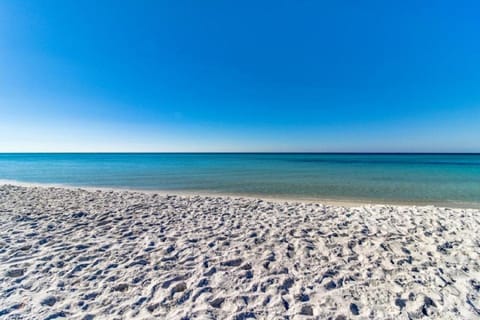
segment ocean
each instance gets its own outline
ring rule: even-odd
[[[98,187],[190,192],[296,199],[350,201],[378,203],[432,204],[450,205],[457,204],[477,207],[480,203],[480,154],[354,154],[252,153],[100,153],[56,154],[0,154],[0,180],[88,187]]]

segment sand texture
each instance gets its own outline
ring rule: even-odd
[[[351,208],[310,203],[274,202],[241,198],[197,196],[162,196],[149,193],[118,191],[91,191],[76,189],[29,187],[2,185],[0,192],[0,318],[9,319],[335,319],[480,319],[480,211],[472,209],[451,209],[428,207],[371,205]]]

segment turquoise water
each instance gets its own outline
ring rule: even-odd
[[[157,190],[171,190],[291,198],[345,200],[354,200],[374,202],[431,203],[455,203],[480,204],[480,155],[410,154],[0,154],[0,180],[14,180],[23,182],[63,184],[69,185]]]

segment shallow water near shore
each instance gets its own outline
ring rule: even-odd
[[[0,180],[12,180],[29,183],[42,183],[89,187],[123,188],[145,190],[169,190],[173,191],[256,196],[274,198],[303,199],[329,199],[339,201],[457,205],[477,207],[480,203],[480,155],[474,154],[270,154],[162,153],[135,154],[123,153],[89,153],[83,154],[0,154]]]

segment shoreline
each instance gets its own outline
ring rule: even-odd
[[[247,194],[243,194],[216,192],[212,192],[177,190],[151,189],[147,189],[123,187],[105,187],[87,186],[53,183],[24,182],[16,180],[0,179],[0,185],[7,185],[27,187],[52,188],[63,188],[72,190],[81,189],[91,191],[116,191],[120,192],[124,191],[151,194],[156,194],[164,196],[169,195],[175,195],[187,197],[199,196],[206,197],[223,197],[235,199],[242,198],[253,200],[262,200],[280,203],[284,202],[293,203],[306,203],[321,204],[335,206],[353,207],[372,206],[419,207],[430,207],[460,209],[480,209],[480,203],[469,203],[452,201],[440,202],[394,201],[387,201],[360,199],[337,199],[321,198],[299,197],[291,197]]]

